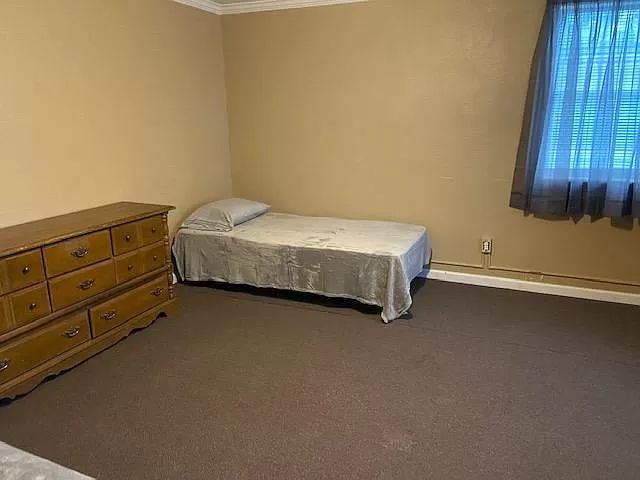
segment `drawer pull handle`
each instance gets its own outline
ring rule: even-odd
[[[102,317],[104,320],[109,321],[115,319],[117,316],[117,312],[115,311],[110,311],[103,314]]]
[[[157,232],[157,228],[156,227],[152,227],[151,232],[153,234],[155,234]]]
[[[3,359],[5,360],[0,360],[0,372],[1,372],[9,368],[11,361],[8,359]]]
[[[72,256],[79,259],[80,258],[86,257],[89,253],[89,249],[86,247],[81,247],[71,252],[71,256]]]
[[[30,266],[26,266],[22,269],[22,273],[23,275],[27,275],[30,271]]]
[[[83,282],[78,286],[80,289],[85,291],[90,289],[94,286],[95,282],[95,280],[94,279],[90,279]]]
[[[151,292],[151,295],[158,297],[162,296],[165,290],[164,288],[156,288],[155,290]]]
[[[126,242],[129,242],[132,238],[133,237],[129,234],[127,234],[124,238]]]
[[[29,308],[30,311],[34,311],[37,307],[37,304],[35,303],[31,303],[28,308]]]
[[[157,255],[153,255],[152,259],[154,260],[152,261],[157,261],[158,257]]]
[[[80,332],[80,327],[78,327],[76,326],[65,331],[64,334],[67,338],[73,338],[77,336]]]
[[[134,269],[134,265],[130,264],[129,264],[127,268],[129,270],[127,271],[132,271]]]

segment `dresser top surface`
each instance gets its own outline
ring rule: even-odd
[[[174,209],[174,206],[148,204],[129,202],[121,202],[75,212],[0,229],[0,257],[3,257],[63,240],[73,237],[163,213]]]

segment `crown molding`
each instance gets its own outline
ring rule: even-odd
[[[175,2],[189,6],[212,13],[218,14],[219,15],[223,14],[222,5],[214,1],[210,0],[172,0]]]
[[[255,0],[247,2],[242,2],[226,4],[222,4],[212,0],[173,0],[173,1],[219,15],[230,14],[236,14],[278,10],[344,4],[365,2],[369,0]]]
[[[254,0],[249,2],[244,2],[221,5],[223,14],[235,14],[255,12],[279,10],[288,9],[323,6],[363,2],[368,0]]]

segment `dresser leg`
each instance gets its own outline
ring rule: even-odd
[[[173,278],[174,278],[173,272],[172,255],[170,242],[170,238],[168,224],[168,215],[166,212],[163,216],[164,240],[166,251],[166,256],[167,268],[169,296],[170,299],[174,299],[175,295]]]

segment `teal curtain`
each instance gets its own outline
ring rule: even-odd
[[[534,213],[576,217],[584,215],[640,218],[640,0],[549,0],[533,64],[522,134],[515,170],[510,206]]]

